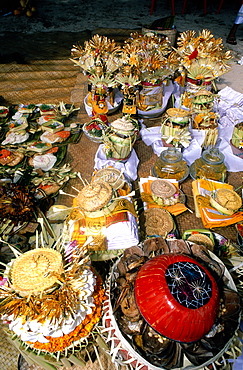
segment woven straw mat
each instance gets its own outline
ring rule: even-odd
[[[25,64],[4,64],[0,65],[0,96],[2,96],[8,104],[27,104],[31,103],[38,104],[51,103],[56,104],[62,101],[66,103],[70,103],[71,93],[74,88],[78,74],[81,73],[79,68],[74,66],[73,62],[67,59],[67,60],[42,61]]]

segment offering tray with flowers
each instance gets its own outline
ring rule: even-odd
[[[39,247],[31,251],[23,253],[16,252],[16,256],[11,265],[7,265],[4,275],[4,282],[1,286],[0,293],[1,297],[8,297],[11,290],[11,300],[15,307],[9,308],[6,301],[2,302],[0,313],[2,320],[9,318],[6,330],[10,340],[14,340],[15,344],[27,361],[38,365],[45,369],[58,369],[68,366],[76,365],[83,366],[85,362],[80,355],[81,350],[94,342],[95,334],[95,328],[101,316],[104,293],[100,276],[93,271],[85,249],[80,250],[76,245],[66,242],[64,247],[64,239],[60,244],[50,248]]]
[[[82,188],[74,197],[73,204],[73,209],[66,222],[69,234],[72,240],[76,242],[81,246],[86,244],[90,253],[94,252],[94,259],[99,259],[103,260],[117,256],[117,251],[126,248],[138,242],[138,234],[137,215],[132,197],[134,192],[129,193],[129,187],[119,189],[115,189],[113,184],[105,181],[101,178],[95,179],[95,175],[90,184],[81,184]],[[122,194],[120,196],[120,189]]]
[[[102,143],[103,141],[103,137],[105,130],[107,130],[108,127],[102,120],[98,118],[95,118],[90,121],[84,124],[83,127],[83,131],[86,136],[92,141],[98,143]]]

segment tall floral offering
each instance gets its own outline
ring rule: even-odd
[[[163,83],[172,75],[172,70],[170,69],[167,56],[171,51],[170,43],[166,37],[159,37],[155,35],[144,35],[137,33],[132,33],[130,37],[125,41],[124,50],[126,63],[131,66],[135,75],[137,75],[141,83],[141,89],[139,94],[138,107],[140,110],[145,111],[161,108],[163,104]]]
[[[194,30],[185,31],[179,35],[177,42],[177,47],[174,52],[177,56],[179,60],[179,69],[184,77],[183,79],[179,78],[179,82],[182,80],[186,82],[186,89],[192,92],[198,91],[201,88],[210,90],[216,79],[230,70],[229,60],[232,58],[231,51],[225,51],[222,40],[221,38],[216,39],[213,34],[208,30],[204,29],[197,34]]]
[[[71,55],[75,58],[71,60],[83,70],[83,72],[89,76],[89,92],[86,103],[92,107],[92,115],[106,121],[106,115],[108,112],[108,101],[113,107],[114,103],[114,92],[113,88],[115,87],[116,83],[114,79],[114,75],[121,65],[122,65],[121,56],[122,49],[116,45],[115,41],[111,40],[104,36],[95,35],[89,41],[85,41],[83,47],[79,45],[75,46],[75,44],[71,50]]]
[[[101,308],[104,294],[100,279],[93,271],[89,262],[89,258],[85,255],[84,251],[72,245],[64,243],[54,248],[37,248],[21,254],[15,251],[16,258],[7,265],[4,274],[3,285],[0,286],[0,312],[1,318],[8,326],[8,332],[27,361],[30,359],[45,369],[55,369],[61,366],[70,366],[74,363],[81,365],[83,361],[79,358],[80,349],[89,343],[91,333],[101,316]]]

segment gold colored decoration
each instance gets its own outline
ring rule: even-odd
[[[53,287],[61,278],[61,276],[64,272],[63,268],[62,257],[60,253],[52,249],[48,248],[40,248],[33,250],[29,251],[22,255],[14,261],[10,271],[11,280],[13,288],[23,297],[28,296],[32,294],[38,294],[42,292],[46,289]]]

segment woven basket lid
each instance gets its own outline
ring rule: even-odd
[[[214,324],[218,314],[220,298],[217,283],[209,271],[196,260],[186,255],[170,253],[172,254],[165,254],[152,258],[143,265],[138,272],[135,282],[135,294],[136,302],[141,314],[150,326],[161,335],[172,340],[188,343],[196,341],[200,339],[207,334]]]
[[[158,235],[165,236],[174,229],[174,223],[170,213],[163,209],[157,208],[149,208],[144,212],[145,220],[145,224],[146,234],[149,235]]]
[[[96,173],[94,176],[93,181],[100,181],[100,180],[104,181],[109,184],[112,188],[116,190],[122,188],[125,182],[125,178],[121,171],[113,167],[107,167],[109,168],[105,168],[98,171]]]
[[[159,180],[155,180],[152,182],[150,187],[153,194],[154,195],[161,198],[169,198],[175,194],[176,193],[176,189],[175,185],[170,182],[170,181],[162,179],[157,179]]]
[[[62,255],[57,251],[50,248],[39,248],[27,252],[18,257],[13,263],[10,270],[10,279],[13,289],[18,292],[22,296],[28,296],[32,294],[38,294],[53,286],[57,281],[59,277],[63,272],[63,266]]]
[[[83,210],[89,212],[91,212],[99,210],[106,206],[108,204],[112,197],[112,188],[107,182],[101,181],[95,181],[84,187],[79,193],[77,197],[77,205]]]
[[[187,117],[189,116],[189,112],[183,109],[179,108],[168,108],[166,112],[168,116],[173,117],[180,117],[182,118]]]
[[[210,251],[213,251],[214,247],[214,243],[213,242],[207,235],[198,233],[199,234],[193,234],[188,237],[187,241],[189,241],[195,243],[199,245],[203,245],[207,247]]]
[[[203,90],[199,90],[194,93],[194,96],[207,96],[211,98],[212,97],[213,99],[213,93],[211,91],[204,89]]]
[[[223,188],[216,190],[216,198],[215,200],[222,206],[230,210],[235,211],[239,209],[242,205],[242,200],[240,196],[234,191],[230,189]]]
[[[111,123],[111,127],[116,130],[125,134],[130,134],[134,132],[135,131],[135,127],[133,122],[125,117],[124,115],[122,118],[119,118]]]

